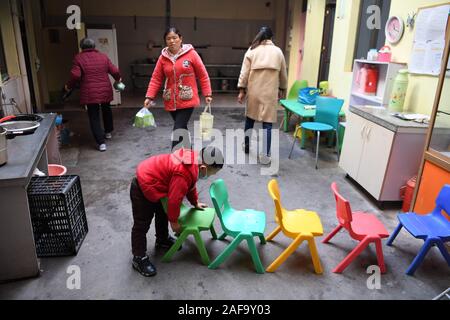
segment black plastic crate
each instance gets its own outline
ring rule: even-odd
[[[59,176],[33,177],[28,187],[28,198],[31,217],[37,254],[39,257],[76,255],[88,231],[88,228],[83,200],[80,180],[79,176],[73,175]]]

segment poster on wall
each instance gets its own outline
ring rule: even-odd
[[[409,64],[409,72],[415,74],[421,74],[437,76],[440,74],[441,67],[445,44],[445,37],[448,19],[450,11],[450,4],[446,4],[438,7],[427,8],[420,10],[416,22],[414,42]]]

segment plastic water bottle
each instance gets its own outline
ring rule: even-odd
[[[408,69],[401,69],[398,73],[394,81],[389,103],[388,107],[390,111],[395,112],[403,112],[404,103],[406,96],[408,84]]]

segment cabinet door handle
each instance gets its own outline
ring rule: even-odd
[[[363,137],[364,139],[365,130],[367,125],[364,125],[362,128],[360,134],[362,139]]]
[[[368,128],[366,135],[366,138],[369,139],[370,137],[371,129],[373,128],[369,127]]]

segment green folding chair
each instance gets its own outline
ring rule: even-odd
[[[210,194],[216,213],[219,218],[224,233],[218,239],[223,240],[228,236],[234,237],[233,240],[224,250],[208,267],[210,269],[216,269],[220,264],[224,262],[237,247],[241,241],[246,240],[248,245],[253,262],[257,273],[263,274],[265,272],[263,267],[253,238],[258,236],[262,245],[266,243],[264,235],[266,214],[264,212],[248,209],[241,211],[236,210],[231,207],[228,200],[228,193],[224,180],[220,179],[212,183],[210,190]]]
[[[214,228],[213,223],[215,216],[215,212],[214,208],[206,208],[202,210],[191,208],[183,204],[180,206],[180,214],[178,221],[181,227],[181,232],[177,240],[165,254],[162,259],[163,262],[170,262],[173,256],[179,249],[184,241],[186,240],[189,235],[193,235],[196,245],[201,257],[202,263],[205,265],[209,265],[210,261],[204,242],[200,235],[200,231],[210,230],[213,239],[217,239],[217,235]],[[167,198],[160,199],[164,209],[167,213]]]

